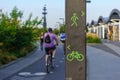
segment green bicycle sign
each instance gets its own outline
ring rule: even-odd
[[[78,61],[83,61],[84,59],[84,55],[79,53],[80,52],[74,51],[71,52],[71,53],[66,56],[67,60],[70,61],[74,60],[74,58]]]

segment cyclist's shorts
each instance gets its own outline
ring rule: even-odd
[[[63,43],[65,43],[65,40],[59,40]]]
[[[46,55],[47,54],[49,54],[49,51],[52,50],[52,51],[56,49],[56,46],[52,46],[54,47],[45,48]]]

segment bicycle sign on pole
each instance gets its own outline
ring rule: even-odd
[[[73,61],[75,59],[78,61],[83,61],[84,59],[84,55],[76,51],[72,51],[72,53],[70,53],[67,55],[66,56],[67,60],[69,61]]]

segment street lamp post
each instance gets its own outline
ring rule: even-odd
[[[1,23],[2,13],[2,9],[0,9],[0,21]]]
[[[61,23],[59,22],[55,22],[58,23],[59,27],[58,30],[59,28],[59,35],[60,33],[60,29]]]
[[[62,25],[63,24],[64,25],[64,18],[58,18],[63,21]]]
[[[44,12],[42,14],[44,15],[44,19],[43,26],[45,28],[47,28],[46,16],[47,12],[45,11],[47,10],[45,5],[43,9]]]
[[[91,0],[86,0],[86,3],[91,3]]]

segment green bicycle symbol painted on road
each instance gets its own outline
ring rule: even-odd
[[[73,58],[76,58],[78,62],[79,61],[83,61],[84,59],[84,55],[76,51],[72,51],[72,53],[68,54],[66,57],[68,61],[71,61],[75,59]]]

